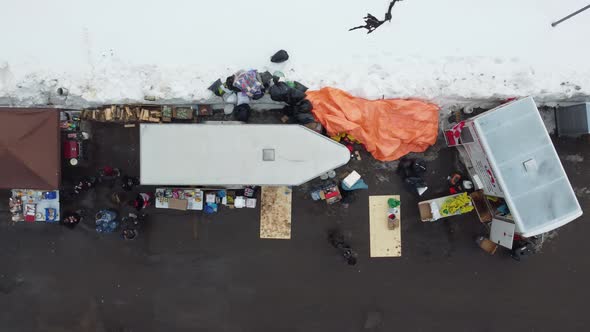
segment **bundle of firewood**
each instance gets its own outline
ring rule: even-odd
[[[157,109],[149,109],[138,106],[129,106],[111,105],[113,106],[108,106],[102,109],[92,109],[84,110],[80,113],[83,120],[107,122],[162,122],[162,111]]]

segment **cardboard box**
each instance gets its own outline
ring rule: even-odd
[[[495,253],[497,249],[498,245],[486,238],[482,239],[481,238],[479,244],[482,249],[491,255],[495,254]]]
[[[213,112],[211,107],[208,105],[199,105],[198,108],[198,115],[200,116],[204,115],[202,116],[212,115]]]
[[[193,112],[192,108],[188,107],[178,107],[173,110],[173,118],[178,119],[189,120],[193,119]]]
[[[433,217],[430,204],[429,202],[421,202],[418,204],[420,216],[421,217],[421,221],[429,221],[433,219]]]
[[[168,208],[171,209],[186,211],[188,207],[188,201],[183,199],[170,198],[168,201]]]
[[[249,208],[256,208],[256,201],[258,201],[254,198],[247,198],[246,201],[246,207]]]
[[[342,182],[349,188],[353,187],[361,178],[360,174],[359,174],[355,171],[353,171],[345,178],[344,179]]]
[[[470,194],[470,196],[476,211],[479,218],[482,223],[492,222],[493,217],[491,212],[487,204],[486,204],[484,195],[482,190],[478,190]]]

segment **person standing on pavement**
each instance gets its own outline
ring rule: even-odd
[[[132,190],[134,186],[140,185],[139,178],[126,175],[122,177],[122,186],[123,190],[127,191],[131,191]]]
[[[151,201],[152,195],[147,193],[139,193],[134,200],[130,202],[130,206],[131,204],[137,211],[141,211],[142,209],[146,208],[150,205]]]
[[[344,237],[338,230],[331,230],[329,234],[328,238],[330,242],[335,248],[339,249],[341,253],[349,265],[356,265],[357,261],[356,254],[349,245],[345,242]]]
[[[128,227],[124,229],[123,228],[122,235],[123,239],[128,240],[132,240],[136,238],[138,234],[138,232],[137,230],[133,228]]]
[[[82,219],[81,212],[79,209],[78,211],[66,213],[62,218],[61,224],[71,229],[73,229]]]

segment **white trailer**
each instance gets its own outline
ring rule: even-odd
[[[528,97],[499,106],[465,121],[457,146],[477,189],[482,189],[493,216],[491,235],[492,241],[511,248],[513,232],[529,237],[551,231],[572,221],[582,215],[582,211],[533,99]]]
[[[350,152],[346,147],[305,127],[297,125],[198,124],[140,124],[140,182],[144,185],[199,185],[222,186],[245,185],[290,186],[302,184],[328,171],[344,165],[350,160]]]

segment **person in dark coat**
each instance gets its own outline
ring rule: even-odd
[[[332,245],[336,248],[340,250],[343,256],[349,265],[355,265],[357,261],[356,254],[348,244],[344,241],[344,237],[338,230],[334,230],[329,232],[329,240]]]
[[[122,177],[122,189],[126,191],[130,191],[132,190],[134,186],[136,186],[140,184],[139,180],[137,177],[133,177],[126,175]]]
[[[122,232],[122,237],[126,240],[132,240],[136,238],[138,234],[138,232],[136,229],[132,228],[125,228]]]
[[[62,225],[72,229],[81,221],[82,217],[80,211],[74,211],[76,212],[71,212],[67,213],[62,217],[61,221]]]

